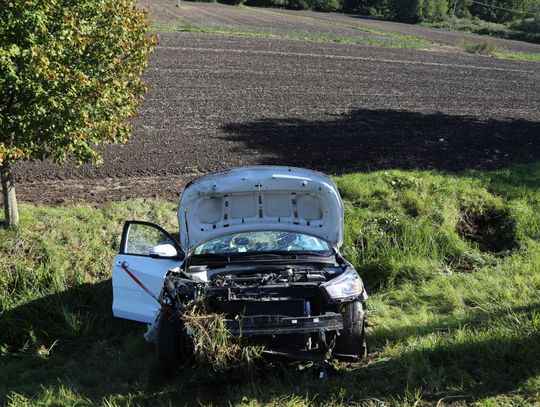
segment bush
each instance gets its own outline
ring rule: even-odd
[[[441,21],[447,18],[448,12],[448,0],[423,0],[422,6],[421,8],[422,18],[428,21]]]
[[[247,0],[246,3],[248,6],[261,7],[285,7],[289,4],[287,0]]]
[[[532,18],[513,21],[513,22],[509,24],[509,27],[514,30],[530,33],[536,34],[540,33],[540,17],[536,19]]]
[[[394,0],[393,6],[396,19],[404,22],[415,23],[425,21],[440,21],[446,18],[448,13],[448,0]]]
[[[538,6],[536,0],[493,0],[489,5],[473,4],[470,8],[472,14],[482,19],[487,21],[503,23],[504,22],[508,22],[523,17],[522,12],[528,13],[535,12],[535,10]]]
[[[342,1],[340,0],[312,0],[311,10],[312,9],[316,11],[329,12],[340,11],[342,8]]]
[[[310,1],[308,0],[290,0],[288,4],[288,7],[295,10],[306,10],[310,9]]]
[[[475,41],[461,40],[457,43],[463,50],[469,53],[484,55],[488,55],[493,56],[498,50],[497,46],[493,42],[489,41],[479,42]]]
[[[419,0],[394,0],[393,6],[395,13],[396,19],[404,22],[415,23],[421,21],[421,16],[419,12]]]

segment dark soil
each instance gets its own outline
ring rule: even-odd
[[[476,245],[481,251],[493,254],[504,255],[508,254],[514,249],[518,247],[518,243],[516,237],[516,225],[510,221],[508,214],[502,211],[492,211],[487,213],[465,216],[460,222],[458,226],[459,232],[463,237]]]
[[[210,3],[180,2],[180,7],[176,7],[177,2],[173,0],[139,0],[140,7],[147,9],[152,21],[159,25],[175,26],[181,23],[196,23],[204,26],[227,27],[241,30],[280,33],[288,33],[295,32],[340,37],[353,38],[383,37],[365,30],[377,30],[415,36],[426,40],[449,45],[455,45],[462,39],[494,42],[499,48],[519,52],[540,53],[540,45],[517,41],[433,28],[417,25],[387,21],[351,14],[327,13],[269,8],[236,7],[222,4]]]
[[[149,92],[133,122],[133,137],[127,145],[103,147],[105,164],[98,168],[90,166],[55,165],[48,162],[16,164],[19,198],[24,201],[56,203],[77,201],[100,202],[138,196],[177,199],[183,185],[191,177],[208,171],[241,165],[274,164],[303,166],[337,174],[353,171],[387,168],[423,168],[456,171],[472,168],[495,168],[540,159],[540,65],[451,52],[418,51],[298,41],[185,33],[162,33],[146,74]]]

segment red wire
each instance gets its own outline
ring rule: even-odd
[[[138,285],[154,299],[157,301],[165,312],[171,315],[177,315],[176,311],[168,304],[164,303],[158,299],[159,298],[155,296],[155,294],[150,291],[127,267],[126,262],[122,262],[121,261],[120,266]]]

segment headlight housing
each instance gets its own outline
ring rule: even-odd
[[[354,299],[362,295],[364,288],[362,280],[354,268],[349,267],[346,271],[334,279],[323,284],[320,287],[327,300],[331,303],[338,303]]]

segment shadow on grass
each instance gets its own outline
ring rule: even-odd
[[[461,171],[467,169],[489,169],[505,167],[511,164],[532,162],[540,159],[540,121],[479,119],[474,117],[439,114],[427,114],[403,111],[357,109],[329,120],[311,121],[293,118],[287,119],[273,119],[244,123],[232,123],[224,126],[225,137],[262,156],[260,164],[274,164],[304,167],[337,174],[359,171],[394,168],[409,169],[435,169],[449,171]]]
[[[18,393],[39,400],[45,390],[66,388],[92,405],[105,398],[123,400],[129,399],[137,405],[167,405],[171,402],[190,405],[236,403],[245,397],[267,402],[294,398],[316,402],[364,399],[401,400],[417,389],[422,389],[422,396],[427,400],[435,400],[448,396],[466,395],[475,398],[516,390],[529,378],[539,374],[540,334],[523,336],[518,332],[485,337],[480,335],[466,340],[451,339],[405,349],[394,357],[382,357],[375,339],[375,350],[368,360],[336,371],[324,383],[316,379],[316,369],[303,369],[296,365],[264,365],[256,372],[234,371],[215,375],[200,366],[186,365],[175,377],[163,377],[157,373],[153,360],[152,346],[144,342],[142,335],[145,327],[113,318],[110,311],[111,298],[110,280],[97,284],[85,284],[62,293],[48,296],[0,314],[0,324],[14,328],[2,332],[2,342],[24,348],[24,343],[15,341],[25,332],[28,343],[26,351],[6,353],[0,357],[0,402],[5,402],[10,394]],[[457,328],[488,320],[495,315],[477,313],[466,320],[450,321],[443,326],[419,326],[405,330],[387,331],[383,333],[390,344],[396,344],[412,335],[425,339],[435,332],[446,330],[449,334]],[[540,312],[538,303],[511,312],[527,315]],[[379,332],[378,341],[383,342]]]
[[[6,401],[7,395],[13,392],[29,395],[34,395],[43,391],[42,387],[63,385],[78,392],[84,397],[99,398],[110,392],[117,392],[139,377],[145,366],[145,353],[150,356],[151,349],[143,340],[144,325],[114,318],[111,311],[112,297],[111,281],[107,280],[94,284],[83,284],[60,293],[45,296],[8,311],[0,310],[0,325],[8,328],[0,330],[0,343],[4,351],[0,355],[0,404]]]

